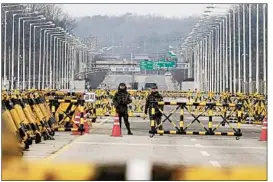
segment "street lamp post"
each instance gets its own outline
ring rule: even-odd
[[[231,45],[231,14],[229,11],[229,79],[230,77],[229,84],[229,88],[230,86],[229,91],[232,92],[233,92],[232,85],[232,80],[233,82],[232,75],[232,64],[231,57],[232,59],[231,50],[232,50]]]
[[[7,72],[7,23],[8,25],[7,20],[7,13],[12,12],[21,12],[24,10],[7,10],[9,11],[5,11],[4,14],[5,18],[4,19],[5,28],[4,35],[4,62],[3,67],[4,65],[3,73],[4,81],[6,84],[6,79],[8,79]],[[15,7],[13,6],[17,7],[22,5],[11,5],[7,6],[2,6],[2,8],[13,7]],[[9,70],[10,68],[12,66],[9,66]],[[14,31],[14,26],[13,28]],[[9,74],[10,76],[10,71]],[[14,23],[12,24],[14,25]]]
[[[34,17],[19,17],[18,24],[18,41],[17,56],[17,79],[18,77],[17,82],[17,89],[19,89],[20,79],[20,72],[21,68],[20,63],[20,55],[21,41],[20,37],[21,39],[21,20],[24,19],[29,19]],[[29,15],[34,14],[38,14],[38,12],[35,12],[31,13],[26,13]],[[23,39],[24,37],[24,26],[23,28]],[[24,69],[23,67],[22,71]]]
[[[35,42],[36,37],[35,32],[36,34],[36,28],[47,27],[45,26],[50,26],[55,25],[50,21],[48,22],[43,23],[45,24],[40,23],[36,25],[34,25],[34,36],[33,43],[34,41],[33,54],[33,80],[35,86],[36,68],[36,40]],[[40,31],[40,37],[39,42],[40,40],[39,44],[40,48],[41,51],[41,32],[43,31]],[[40,80],[38,78],[37,84],[38,82],[37,86],[38,85],[40,84]],[[40,55],[40,50],[39,52],[39,57]],[[37,73],[40,74],[40,73],[41,72]],[[39,64],[38,66],[40,66]]]
[[[263,73],[264,89],[264,94],[268,93],[267,92],[267,73],[266,56],[267,55],[266,52],[267,54],[266,47],[266,4],[263,4]]]
[[[249,90],[248,88],[250,94],[252,91],[252,43],[251,38],[252,40],[251,31],[251,26],[252,28],[251,23],[252,20],[251,15],[251,4],[249,4],[249,60],[248,58],[249,62]]]
[[[245,4],[243,4],[243,81],[244,85],[243,88],[243,92],[246,93],[246,34],[245,36],[246,31],[245,24],[246,19],[245,18]]]
[[[235,28],[236,30],[235,15],[235,9],[233,9],[233,93],[236,93],[236,48],[235,50],[236,46],[235,46],[236,44],[236,33]]]
[[[25,70],[26,72],[25,68],[26,70],[25,61],[25,32],[24,34],[25,27],[25,23],[27,22],[36,21],[31,19],[34,19],[42,17],[40,16],[36,17],[29,17],[24,19],[26,20],[23,20],[23,82],[22,80],[23,84],[22,82],[23,86],[23,89],[25,89]],[[28,20],[29,19],[31,20]]]
[[[257,92],[260,92],[260,88],[259,81],[260,83],[259,76],[259,72],[260,74],[259,69],[259,4],[257,4],[256,24],[256,88]]]
[[[28,73],[29,71],[28,76],[28,89],[31,89],[31,62],[32,64],[31,59],[31,57],[32,53],[31,55],[32,47],[32,25],[30,22],[30,28],[29,43],[29,68]],[[41,19],[34,20],[32,21],[36,21],[45,20],[44,16],[43,18],[42,16]],[[33,82],[35,81],[34,79]]]
[[[240,6],[238,6],[238,81],[239,79],[238,87],[238,91],[240,94],[241,90],[241,32],[239,31],[241,31],[240,27],[241,29],[240,18]]]

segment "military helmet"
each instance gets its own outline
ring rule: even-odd
[[[118,89],[119,90],[127,90],[126,84],[124,83],[120,83]]]

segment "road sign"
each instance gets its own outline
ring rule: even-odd
[[[138,67],[111,67],[111,71],[114,72],[140,72],[140,68]]]
[[[140,64],[140,69],[143,70],[154,70],[154,62],[150,61],[141,61]]]
[[[176,67],[176,63],[172,61],[162,61],[158,62],[155,62],[156,67],[161,68],[172,68]]]
[[[176,63],[173,61],[164,61],[160,60],[162,61],[141,61],[140,64],[140,69],[143,70],[154,70],[168,68],[174,68],[176,67]]]

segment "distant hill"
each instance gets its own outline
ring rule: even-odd
[[[127,47],[123,49],[117,48],[114,51],[122,53],[134,52],[135,53],[147,53],[166,52],[169,46],[169,45],[176,46],[177,44],[181,44],[181,38],[183,39],[197,22],[198,17],[176,18],[167,18],[155,16],[148,15],[144,16],[145,15],[139,16],[128,13],[121,16],[98,16],[77,18],[77,27],[73,30],[76,35],[82,38],[85,38],[91,35],[97,37],[99,42],[100,42],[101,46],[124,46]],[[128,45],[133,46],[128,48]]]

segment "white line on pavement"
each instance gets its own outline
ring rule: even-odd
[[[200,151],[200,153],[204,156],[209,157],[210,155],[208,152],[204,151]]]
[[[103,120],[99,123],[101,125],[109,120],[108,118]]]
[[[195,144],[195,147],[202,147],[202,145],[200,144]]]
[[[146,146],[157,147],[155,146],[162,147],[191,147],[196,148],[196,145],[184,145],[166,144],[161,144],[143,143],[125,143],[123,142],[119,143],[101,142],[75,142],[75,144],[81,144],[98,145],[106,145],[104,146],[111,145],[120,145],[137,146]],[[231,146],[207,146],[201,145],[202,148],[217,148],[234,149],[267,149],[266,147],[249,147]],[[198,146],[200,147],[200,143]]]
[[[193,138],[191,138],[191,141],[197,141],[197,139]]]
[[[221,167],[221,165],[216,161],[208,161],[215,167]]]

